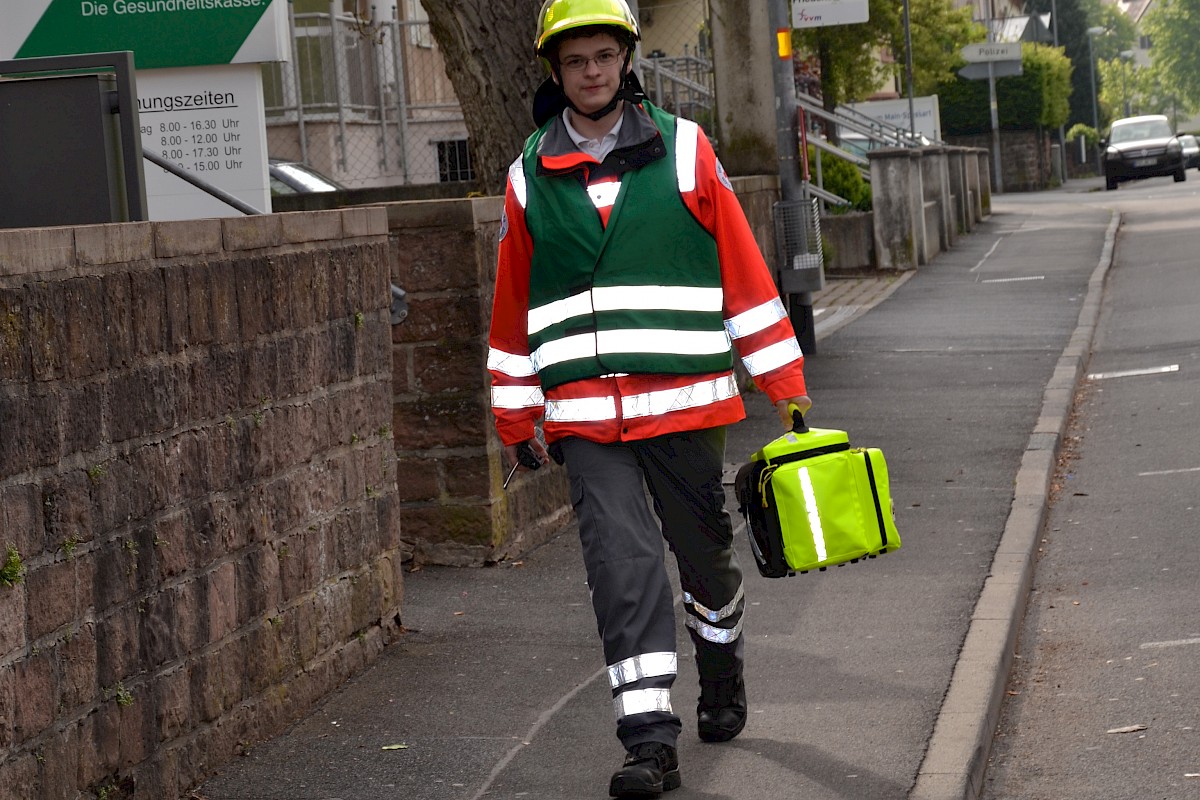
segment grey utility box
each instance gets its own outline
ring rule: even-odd
[[[113,74],[83,74],[77,75],[0,80],[0,228],[32,227],[129,221],[130,215],[124,179],[119,118],[116,113],[117,81]]]

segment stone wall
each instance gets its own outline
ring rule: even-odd
[[[75,798],[82,792],[126,798],[178,798],[247,744],[274,735],[379,653],[397,631],[402,592],[392,438],[386,221],[382,208],[243,218],[0,231],[0,544],[7,556],[0,587],[0,796],[16,798]]]
[[[507,470],[493,422],[486,358],[502,197],[387,204],[393,282],[407,291],[409,317],[394,329],[393,352],[395,395],[394,422],[398,488],[405,550],[416,562],[476,567],[521,554],[559,531],[571,513],[564,471],[555,464],[514,478],[507,491],[501,489]]]
[[[1052,165],[1050,153],[1052,138],[1047,132],[1031,130],[1002,130],[1000,139],[1003,188],[1005,192],[1023,192],[1044,190],[1050,187],[1052,180]],[[993,147],[993,139],[991,133],[970,136],[949,137],[953,144],[982,150],[990,154]]]

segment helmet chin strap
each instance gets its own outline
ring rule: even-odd
[[[632,48],[626,52],[621,71],[623,76],[621,85],[607,104],[602,108],[593,112],[585,112],[579,109],[569,98],[565,98],[567,106],[575,112],[594,121],[598,121],[614,111],[620,102],[627,101],[633,104],[640,104],[645,98],[645,93],[636,76],[629,68],[632,56]],[[558,76],[561,85],[562,76],[560,72]]]

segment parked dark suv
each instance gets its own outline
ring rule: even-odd
[[[1115,190],[1120,182],[1150,177],[1171,175],[1177,183],[1186,180],[1183,149],[1179,140],[1173,132],[1167,117],[1160,115],[1147,115],[1116,120],[1112,124],[1103,155],[1104,176],[1107,190]]]

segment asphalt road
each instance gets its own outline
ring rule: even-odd
[[[1123,217],[1086,378],[1081,387],[1045,530],[1019,648],[982,795],[987,800],[1183,800],[1200,797],[1200,459],[1200,174],[1192,170],[1185,184],[1153,179],[1079,197],[1081,203],[1118,209]],[[1029,196],[1028,207],[1035,210],[1046,197]]]

